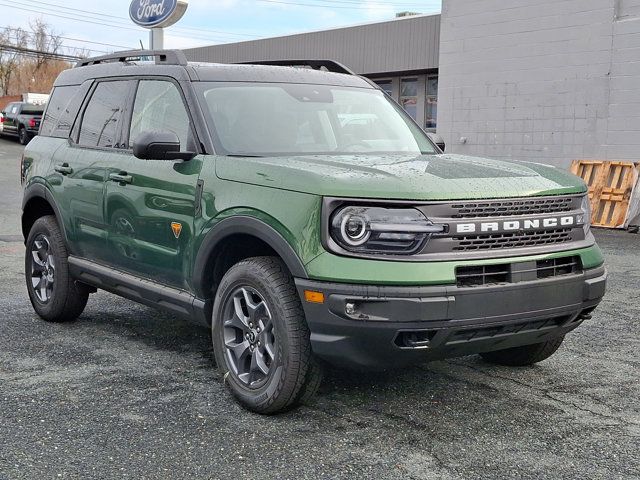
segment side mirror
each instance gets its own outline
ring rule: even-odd
[[[177,135],[172,132],[145,131],[139,134],[133,144],[133,153],[136,158],[148,160],[181,160],[188,161],[194,158],[198,154],[195,152],[180,152],[180,141]]]
[[[446,147],[443,137],[438,134],[430,132],[427,132],[427,135],[431,141],[439,147],[442,152],[444,152]]]

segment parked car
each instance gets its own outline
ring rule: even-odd
[[[17,137],[22,145],[27,145],[29,142],[38,132],[44,109],[44,105],[36,105],[23,102],[14,102],[8,104],[2,113],[3,122],[3,127],[2,134],[5,135]]]
[[[2,134],[4,125],[4,113],[2,112],[0,112],[0,135]]]
[[[24,192],[22,227],[26,245],[25,272],[29,298],[37,314],[49,322],[71,321],[81,314],[91,293],[100,289],[201,322],[210,327],[217,365],[232,393],[244,407],[263,414],[284,411],[312,398],[322,378],[322,365],[328,362],[340,368],[391,369],[435,359],[479,353],[488,362],[514,366],[530,365],[548,358],[559,348],[565,335],[589,318],[605,293],[606,274],[601,253],[590,230],[589,205],[585,182],[567,172],[537,163],[514,163],[442,153],[413,120],[372,82],[331,61],[301,61],[246,65],[190,64],[180,51],[139,51],[89,59],[58,76],[39,134],[25,150],[22,169]],[[141,56],[155,57],[155,62],[135,60]]]

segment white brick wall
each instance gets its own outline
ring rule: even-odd
[[[640,0],[443,0],[441,31],[438,131],[444,137],[450,152],[505,158],[523,159],[568,166],[572,159],[585,158],[640,160]]]

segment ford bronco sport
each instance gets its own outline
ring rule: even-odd
[[[321,380],[321,362],[343,368],[388,369],[426,360],[480,353],[487,361],[517,367],[545,360],[557,350],[566,334],[588,319],[604,293],[606,277],[602,255],[590,231],[589,206],[584,182],[565,171],[536,163],[514,163],[442,153],[404,111],[370,81],[331,61],[300,61],[234,65],[188,63],[180,51],[125,52],[91,59],[59,75],[38,134],[23,153],[22,180],[25,185],[22,224],[26,247],[26,280],[31,303],[39,316],[52,323],[73,320],[84,310],[89,294],[100,289],[210,325],[217,365],[235,397],[246,407],[260,413],[280,412],[310,399]]]

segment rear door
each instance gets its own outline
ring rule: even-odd
[[[104,199],[105,183],[113,166],[131,154],[121,148],[122,127],[128,111],[127,104],[135,82],[128,80],[103,80],[95,83],[91,90],[72,131],[70,140],[54,153],[54,169],[56,173],[56,181],[52,182],[54,195],[59,205],[70,218],[68,235],[73,254],[103,263],[108,263],[111,257],[106,250],[107,244],[107,225],[104,213],[105,204]]]
[[[119,269],[168,285],[188,289],[189,255],[193,234],[196,192],[202,163],[201,155],[189,161],[141,160],[130,154],[113,159],[106,187],[106,218],[108,225],[108,249],[112,256],[112,263]],[[169,77],[142,78],[137,83],[130,120],[124,129],[123,146],[130,149],[138,136],[143,132],[154,131],[174,132],[180,139],[182,151],[200,151],[181,85]]]

